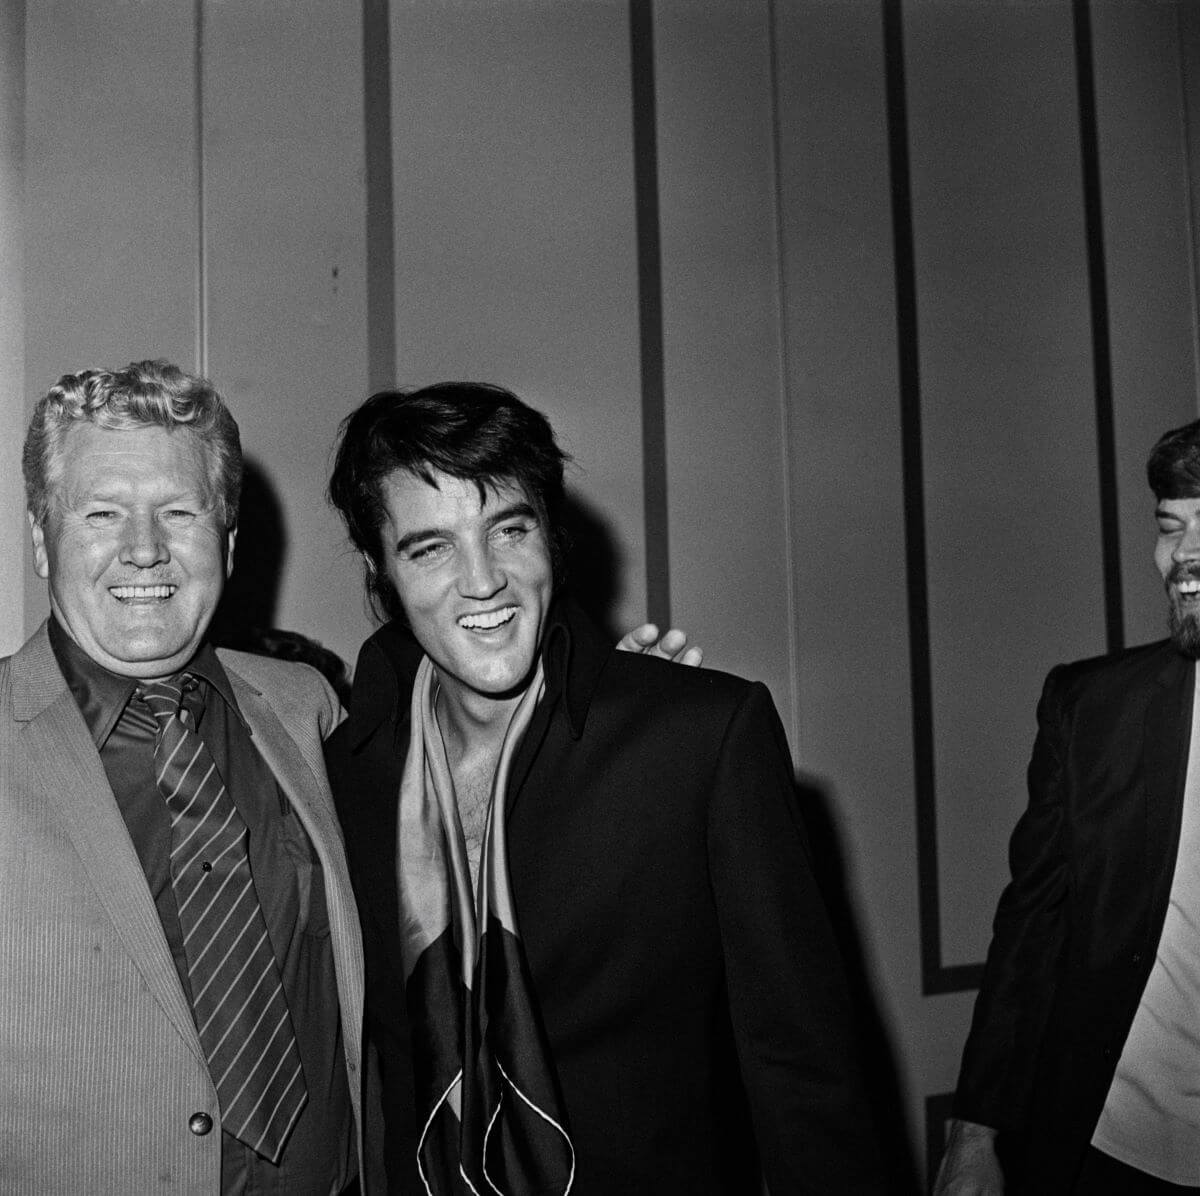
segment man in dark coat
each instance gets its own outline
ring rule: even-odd
[[[381,1055],[389,1180],[394,1191],[560,1193],[584,1196],[757,1193],[760,1169],[776,1194],[883,1191],[850,1028],[843,970],[809,860],[782,729],[765,686],[614,650],[558,585],[563,456],[545,419],[503,389],[449,384],[373,397],[344,423],[330,492],[366,562],[374,593],[393,619],[365,644],[356,673],[351,717],[335,744],[336,789],[366,934],[369,1032]]]
[[[1028,774],[1029,803],[1009,847],[1012,879],[1002,895],[957,1089],[954,1126],[936,1190],[939,1196],[993,1196],[1001,1192],[1135,1196],[1200,1190],[1200,1046],[1200,753],[1196,746],[1195,659],[1200,653],[1200,424],[1199,420],[1160,438],[1147,464],[1159,528],[1155,559],[1169,596],[1170,639],[1052,670],[1038,710],[1038,733]]]

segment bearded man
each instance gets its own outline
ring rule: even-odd
[[[1200,1192],[1200,1107],[1195,1076],[1200,1068],[1200,742],[1196,660],[1200,653],[1200,420],[1165,434],[1152,449],[1147,469],[1159,523],[1155,558],[1169,601],[1170,639],[1054,669],[1047,679],[1038,712],[1039,729],[1028,774],[1030,800],[1010,843],[1012,879],[1003,893],[960,1075],[950,1142],[936,1191],[940,1196],[993,1196],[999,1192],[1119,1194]]]

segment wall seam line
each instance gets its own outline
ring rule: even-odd
[[[779,381],[778,387],[783,489],[784,552],[786,607],[786,624],[791,745],[795,764],[802,758],[798,642],[798,605],[796,591],[794,536],[796,520],[793,497],[793,449],[791,409],[791,362],[789,346],[789,297],[783,217],[783,171],[777,11],[774,0],[766,0],[770,87],[771,159],[769,165],[772,177],[775,285],[776,289]]]

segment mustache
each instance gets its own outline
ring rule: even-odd
[[[1182,581],[1200,579],[1200,562],[1192,564],[1175,563],[1166,577],[1167,584],[1175,584]]]

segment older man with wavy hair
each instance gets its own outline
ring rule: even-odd
[[[48,582],[51,615],[0,671],[0,1191],[48,1194],[153,1192],[330,1194],[357,1189],[362,958],[358,925],[322,761],[322,742],[342,716],[330,687],[313,668],[212,648],[205,637],[232,562],[242,466],[237,424],[212,385],[160,360],[64,376],[36,406],[22,457],[35,569]]]

